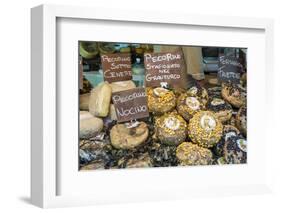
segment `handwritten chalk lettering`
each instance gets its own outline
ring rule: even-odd
[[[121,117],[128,116],[132,116],[138,113],[145,112],[149,109],[146,108],[148,107],[144,105],[140,106],[132,107],[128,109],[122,107],[119,109],[117,108],[116,110],[117,116]]]
[[[144,55],[146,59],[148,62],[152,62],[154,63],[156,62],[167,61],[180,60],[181,58],[181,54],[177,53],[175,54],[171,53],[167,53],[160,55],[156,56],[152,54],[148,53]]]
[[[142,92],[135,92],[131,94],[127,95],[118,95],[118,94],[113,96],[113,101],[116,103],[123,103],[128,101],[132,101],[132,100],[137,98],[146,97],[146,95],[144,91],[140,91]]]
[[[102,55],[102,60],[105,61],[110,62],[108,63],[121,62],[131,62],[131,60],[130,56],[126,56],[122,57],[123,56],[118,56],[118,54],[111,54],[109,55]],[[110,55],[113,55],[111,58]]]
[[[152,64],[147,64],[146,70],[147,68],[147,70],[156,69],[160,69],[158,70],[163,69],[174,69],[181,68],[181,64],[175,63],[171,64],[154,64],[156,65]]]
[[[231,78],[238,78],[239,79],[240,78],[240,74],[239,73],[231,72],[224,72],[222,71],[219,73],[221,77],[228,78],[228,79]]]
[[[118,69],[130,69],[131,67],[131,65],[127,64],[118,64],[112,63],[110,68],[113,70]]]
[[[146,81],[150,82],[151,81],[161,81],[160,83],[165,80],[169,80],[173,79],[176,80],[181,78],[181,75],[180,74],[176,74],[162,75],[157,76],[155,75],[147,74],[146,77]]]
[[[116,53],[114,54],[105,54],[101,56],[101,59],[104,76],[105,81],[108,81],[109,83],[118,81],[131,80],[132,78],[131,63],[131,59],[130,54],[124,53]]]
[[[112,72],[112,70],[108,70],[104,71],[104,77],[107,79],[116,78],[120,78],[128,76],[131,76],[132,74],[132,72],[130,70],[126,71]]]
[[[123,122],[132,120],[142,118],[148,117],[149,115],[147,104],[147,97],[144,88],[135,88],[128,90],[124,91],[116,92],[112,94],[112,100],[114,104],[118,122]]]
[[[240,81],[240,73],[242,72],[243,68],[242,64],[241,64],[237,58],[229,56],[221,55],[220,57],[219,55],[219,60],[218,79],[222,82],[230,82],[238,84]]]
[[[175,52],[159,53],[150,53],[144,54],[144,62],[146,71],[145,80],[145,85],[149,87],[161,86],[162,84],[161,83],[165,82],[165,85],[169,85],[171,87],[185,87],[185,83],[186,79],[182,75],[184,71],[184,63],[182,53],[179,51]]]
[[[231,65],[236,66],[241,68],[243,67],[241,63],[235,58],[236,59],[225,58],[225,56],[220,56],[220,63],[223,65]]]

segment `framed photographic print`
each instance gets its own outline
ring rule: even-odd
[[[272,57],[272,21],[268,19],[205,16],[182,14],[162,14],[161,12],[115,11],[109,8],[106,14],[98,8],[92,8],[43,5],[32,9],[32,148],[31,199],[34,204],[43,207],[86,205],[101,203],[134,202],[149,200],[162,200],[204,196],[263,193],[270,192],[270,153],[272,116],[265,115],[274,100],[270,92],[273,88],[269,78],[273,78]]]

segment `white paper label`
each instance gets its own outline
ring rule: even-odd
[[[177,130],[180,126],[180,122],[177,118],[171,117],[167,117],[169,118],[166,118],[164,122],[166,127],[172,130]]]
[[[194,97],[187,97],[186,100],[186,105],[193,110],[198,110],[200,108],[200,104],[198,100]]]
[[[198,88],[196,87],[192,87],[187,91],[192,95],[196,95],[198,92]]]
[[[217,106],[220,105],[225,104],[225,101],[221,99],[217,98],[214,98],[211,102],[211,103],[213,106]]]
[[[208,115],[203,115],[200,121],[201,127],[207,131],[209,131],[213,130],[216,126],[216,122],[214,118]]]

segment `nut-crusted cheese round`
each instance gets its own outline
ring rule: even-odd
[[[161,114],[172,111],[175,108],[176,104],[176,98],[175,94],[171,91],[167,89],[159,87],[157,88],[148,88],[146,89],[148,100],[148,105],[149,111],[155,114]]]
[[[199,111],[204,109],[204,105],[200,100],[198,97],[191,97],[186,93],[184,93],[180,95],[177,100],[177,110],[180,115],[187,121],[189,121],[195,113]]]
[[[204,106],[207,104],[208,100],[209,99],[207,90],[203,87],[198,84],[199,85],[196,85],[188,89],[186,93],[188,94],[188,96],[196,97],[201,100],[199,101],[201,102],[205,105]]]
[[[225,142],[223,149],[223,156],[227,164],[239,164],[246,163],[247,161],[247,142],[243,137],[239,136],[235,136],[230,138],[229,139],[229,140]]]
[[[190,142],[182,142],[177,148],[176,152],[176,156],[180,163],[180,165],[184,165],[182,166],[189,165],[208,165],[212,164],[213,160],[212,152],[209,149],[201,147],[196,144],[194,144]]]
[[[221,122],[217,119],[214,113],[209,111],[201,111],[196,113],[190,121],[188,127],[188,131],[190,139],[195,143],[203,147],[208,148],[209,148],[215,145],[220,139],[222,135],[223,130],[223,126]]]
[[[239,135],[240,133],[240,132],[235,126],[229,125],[224,125],[223,130],[223,134],[219,142],[215,145],[214,150],[215,154],[219,156],[222,156],[223,154],[224,145],[231,137],[235,137]]]
[[[230,120],[232,116],[232,112],[233,112],[231,105],[223,100],[223,99],[218,98],[214,97],[216,98],[211,99],[207,106],[208,110],[214,112],[218,119],[223,123],[224,123]]]
[[[178,114],[176,112],[172,112],[161,116],[161,117],[156,118],[155,123],[155,132],[156,136],[161,142],[162,143],[169,145],[177,145],[184,141],[187,135],[187,124],[183,118]]]
[[[233,84],[229,83],[225,83],[223,84],[222,85],[222,89],[221,94],[222,92],[222,97],[234,107],[239,108],[245,104],[246,102],[246,89],[244,88],[240,85]]]

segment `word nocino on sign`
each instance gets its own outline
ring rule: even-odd
[[[134,120],[136,119],[148,117],[149,115],[147,103],[147,97],[144,88],[136,88],[128,90],[113,93],[112,96],[112,100],[114,104],[115,109],[118,122],[122,122]]]

